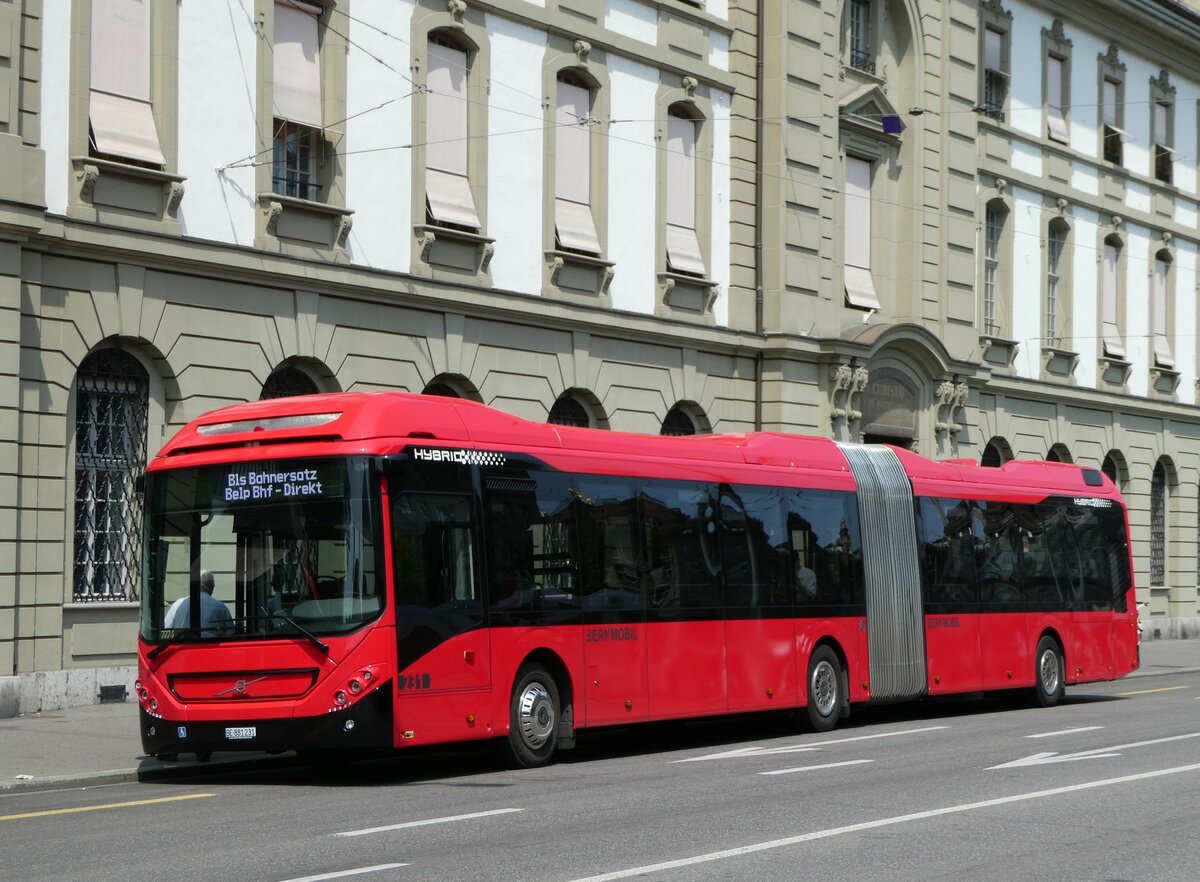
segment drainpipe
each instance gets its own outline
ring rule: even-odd
[[[764,0],[758,0],[756,7],[756,65],[754,217],[755,330],[759,338],[759,347],[756,357],[755,372],[754,425],[756,432],[763,429],[764,317],[763,256],[763,210],[764,180],[763,170],[764,152],[764,87],[765,79],[764,56],[765,45]]]

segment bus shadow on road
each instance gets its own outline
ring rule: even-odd
[[[316,766],[293,754],[240,759],[229,756],[215,758],[211,764],[187,763],[175,767],[158,764],[140,771],[141,781],[160,783],[194,783],[200,779],[207,785],[255,786],[270,785],[346,788],[371,788],[433,784],[493,788],[513,787],[541,771],[508,770],[499,763],[490,742],[451,746],[436,746],[367,754],[332,754]],[[794,710],[671,721],[580,731],[575,749],[558,753],[557,764],[566,766],[614,758],[632,758],[718,747],[732,749],[774,738],[819,737],[802,725],[804,711]],[[1007,716],[1025,710],[1034,714],[1054,711],[1032,706],[1027,696],[1018,693],[976,694],[930,698],[916,703],[858,707],[830,734],[851,737],[873,734],[871,730],[883,725],[977,718],[995,714]],[[1122,696],[1094,693],[1067,693],[1058,708],[1128,700]]]

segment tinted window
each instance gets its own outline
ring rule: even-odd
[[[1128,562],[1128,552],[1123,513],[1118,506],[1077,505],[1073,499],[1057,499],[1040,505],[1040,512],[1046,528],[1049,556],[1056,573],[1063,598],[1075,610],[1125,608],[1125,594],[1131,583]]]
[[[724,485],[719,499],[720,545],[727,606],[748,608],[791,604],[788,572],[788,553],[786,523],[779,494],[770,489]]]
[[[580,592],[583,607],[587,610],[644,610],[644,570],[637,541],[637,505],[633,479],[579,476],[573,480],[571,492],[574,498],[577,521],[580,564]]]
[[[649,608],[662,610],[722,607],[719,578],[720,568],[717,545],[713,487],[706,484],[648,481],[639,484],[640,513],[648,566]]]
[[[975,604],[977,600],[976,553],[982,546],[982,521],[968,500],[922,498],[920,502],[918,527],[923,551],[927,599],[930,604],[943,605],[959,608]]]
[[[785,491],[784,497],[792,558],[791,567],[797,602],[801,604],[845,605],[862,602],[862,552],[856,508],[851,494],[830,491]]]
[[[1020,564],[1021,536],[1013,506],[1007,503],[981,502],[979,506],[983,513],[983,548],[978,570],[981,602],[985,604],[1014,604],[1024,602]]]
[[[484,482],[486,549],[490,607],[492,614],[510,612],[545,614],[556,621],[559,612],[579,607],[575,592],[578,580],[576,527],[568,476],[557,473],[514,471],[487,475]]]

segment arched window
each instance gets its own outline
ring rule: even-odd
[[[569,396],[564,395],[559,398],[553,406],[548,417],[547,422],[551,424],[587,428],[590,424],[590,417],[585,407],[577,400]]]
[[[985,213],[983,258],[983,333],[991,337],[998,337],[1007,332],[1006,323],[1007,302],[1005,280],[1008,276],[1002,269],[1001,261],[1003,241],[1009,212],[1004,202],[1000,200],[992,200],[986,204]]]
[[[1001,437],[994,437],[987,444],[982,454],[980,464],[984,467],[996,468],[1013,459],[1011,450],[1006,442]]]
[[[1064,283],[1065,262],[1063,258],[1068,239],[1069,227],[1063,222],[1057,219],[1049,224],[1047,238],[1046,294],[1045,303],[1045,344],[1052,348],[1060,348],[1065,328],[1065,311],[1066,297],[1069,293]]]
[[[142,501],[134,486],[146,465],[149,398],[149,375],[139,361],[129,353],[109,348],[89,355],[78,369],[75,423],[75,491],[73,600],[77,602],[136,600],[138,595],[142,526]]]
[[[303,395],[316,394],[320,392],[316,384],[310,376],[296,367],[284,366],[273,371],[264,384],[260,394],[260,400],[264,400]]]
[[[677,404],[668,413],[664,419],[660,432],[661,435],[670,436],[681,436],[698,434],[696,424],[689,414]]]
[[[703,120],[692,105],[681,102],[670,105],[667,116],[666,167],[666,233],[667,267],[672,272],[705,278],[707,271],[699,236],[701,207],[697,201],[697,179],[698,170],[696,156]]]
[[[462,397],[455,389],[446,383],[435,381],[426,386],[422,392],[422,394],[441,397],[458,398]]]
[[[1158,462],[1155,467],[1152,478],[1150,500],[1150,584],[1156,586],[1165,585],[1165,559],[1167,474],[1163,462]]]
[[[1056,443],[1049,449],[1045,458],[1048,462],[1072,463],[1073,459],[1068,448],[1063,443]]]

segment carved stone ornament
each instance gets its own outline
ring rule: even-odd
[[[960,422],[962,410],[965,406],[969,395],[969,385],[954,378],[945,380],[939,384],[935,391],[936,403],[935,428],[938,433],[947,433],[954,436],[964,428]]]
[[[1110,43],[1105,54],[1099,55],[1099,60],[1102,64],[1106,65],[1115,71],[1122,72],[1126,70],[1126,65],[1120,60],[1119,53],[1119,47],[1114,43]]]
[[[1111,218],[1111,225],[1114,230],[1120,230],[1124,223],[1124,220],[1122,216],[1115,214],[1113,214]]]
[[[838,364],[831,374],[831,418],[834,423],[845,420],[848,426],[861,418],[862,414],[856,408],[857,402],[869,379],[869,371],[865,366],[852,364]]]
[[[1042,36],[1049,42],[1057,43],[1057,47],[1060,51],[1068,49],[1072,46],[1072,41],[1065,35],[1064,26],[1062,20],[1055,18],[1050,28],[1042,28]]]
[[[433,247],[436,241],[436,235],[431,231],[426,230],[421,232],[418,241],[419,259],[424,263],[429,263]]]
[[[97,166],[90,164],[85,164],[75,173],[81,185],[80,190],[80,198],[84,201],[90,202],[93,197],[95,185],[100,176],[100,172]]]
[[[600,288],[600,295],[607,295],[612,281],[615,275],[615,269],[612,265],[604,268]]]
[[[1000,0],[984,0],[980,5],[983,12],[989,14],[995,18],[1004,19],[1011,21],[1012,16],[1011,12],[1005,10]]]
[[[1008,186],[1008,180],[998,177],[995,180],[995,187],[997,194],[1002,195],[1004,194]]]
[[[574,41],[573,50],[576,56],[578,64],[583,67],[587,67],[588,63],[588,58],[592,48],[591,44],[587,41],[581,39]]]
[[[467,9],[467,5],[465,0],[447,0],[447,10],[451,17],[453,26],[460,29],[464,28],[464,20]]]
[[[559,279],[561,272],[565,265],[564,258],[555,256],[552,261],[550,271],[550,285],[557,287],[559,283]]]
[[[341,216],[338,227],[336,238],[337,247],[345,248],[353,225],[353,215],[346,214]]]
[[[699,84],[695,77],[687,76],[683,76],[681,82],[682,89],[685,93],[687,102],[695,102],[695,94]]]
[[[174,218],[178,210],[185,192],[185,188],[183,183],[178,181],[174,181],[170,183],[167,207],[167,213]]]
[[[1152,88],[1162,93],[1163,97],[1174,97],[1176,90],[1170,81],[1170,75],[1169,70],[1163,68],[1160,72],[1159,76],[1150,80],[1150,84]]]
[[[275,236],[277,233],[278,222],[283,213],[282,203],[271,201],[266,204],[265,211],[266,219],[265,228],[268,235]]]
[[[480,254],[480,260],[478,270],[478,275],[483,275],[487,273],[491,261],[494,256],[495,250],[495,244],[491,242],[487,242],[482,246]]]

